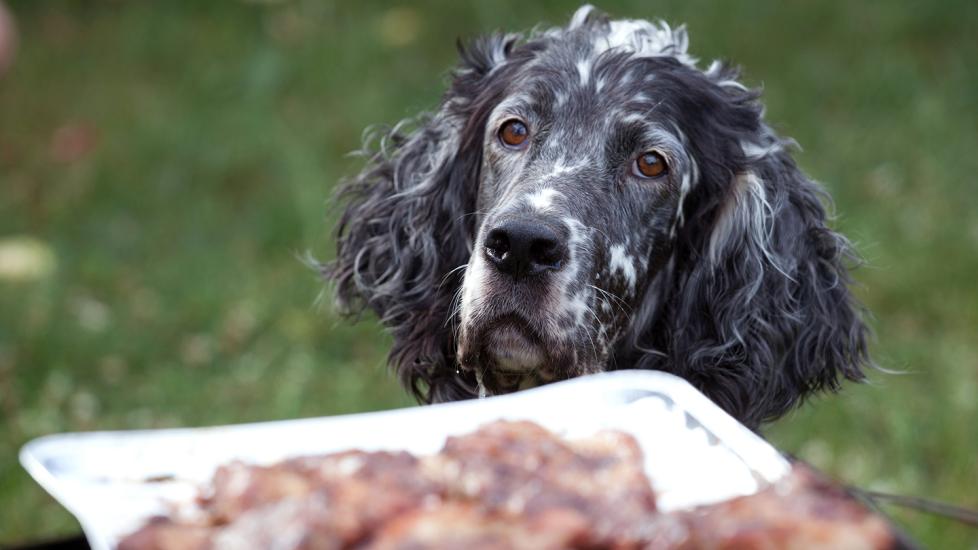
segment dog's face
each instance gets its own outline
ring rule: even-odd
[[[508,391],[519,386],[603,370],[618,340],[675,235],[680,203],[694,176],[694,164],[683,144],[682,121],[674,119],[678,101],[672,96],[682,92],[680,78],[697,78],[697,72],[672,59],[640,57],[585,40],[567,40],[542,53],[518,73],[488,117],[482,140],[482,160],[476,209],[478,226],[461,293],[459,355],[462,366],[475,371],[490,392]]]
[[[336,283],[339,305],[372,308],[395,336],[389,364],[423,402],[454,400],[615,368],[655,368],[683,376],[749,426],[780,415],[813,390],[838,387],[839,377],[860,380],[866,357],[866,328],[848,288],[848,241],[828,228],[818,186],[798,170],[789,153],[791,140],[779,138],[764,122],[757,94],[736,81],[737,70],[717,62],[702,70],[687,53],[687,33],[659,22],[610,20],[586,5],[563,27],[521,35],[492,35],[466,47],[439,109],[411,132],[397,126],[380,140],[363,171],[343,188],[348,204],[340,223],[337,259],[323,270]]]

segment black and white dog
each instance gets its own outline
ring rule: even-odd
[[[827,227],[821,188],[799,171],[789,153],[794,142],[777,136],[764,122],[758,94],[737,81],[737,70],[717,61],[703,71],[688,53],[686,30],[640,20],[610,20],[587,5],[578,10],[566,28],[480,38],[465,48],[439,109],[409,129],[400,124],[380,139],[363,172],[343,187],[347,207],[339,225],[337,259],[322,270],[335,283],[338,301],[348,312],[372,308],[394,335],[390,366],[422,402],[470,398],[600,371],[629,368],[656,369],[683,376],[749,427],[780,416],[812,391],[838,388],[841,379],[860,380],[867,360],[867,330],[848,286],[847,262],[853,257],[847,240]]]

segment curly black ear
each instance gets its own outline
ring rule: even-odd
[[[670,371],[687,378],[725,409],[751,428],[781,416],[812,391],[838,389],[841,379],[862,380],[862,367],[868,364],[867,328],[861,318],[862,309],[850,293],[848,268],[856,258],[847,240],[827,227],[823,191],[800,171],[786,150],[794,142],[777,138],[763,122],[756,94],[735,83],[733,72],[720,67],[713,78],[722,84],[696,100],[701,117],[689,129],[689,144],[698,162],[700,179],[687,197],[672,256],[651,288],[656,309],[638,347],[648,352],[639,359],[639,366]]]
[[[450,319],[453,298],[462,281],[461,267],[468,261],[474,234],[473,215],[478,187],[482,140],[487,116],[503,90],[500,77],[512,63],[509,57],[517,37],[496,35],[480,39],[460,51],[461,61],[437,112],[421,118],[417,128],[407,133],[400,124],[381,138],[378,151],[365,146],[368,162],[363,171],[340,189],[340,200],[348,202],[337,228],[337,259],[322,268],[323,274],[335,283],[336,300],[343,312],[356,314],[366,308],[373,310],[393,334],[394,341],[388,363],[419,400],[426,402],[452,400],[474,396],[475,381],[455,372],[455,333]]]

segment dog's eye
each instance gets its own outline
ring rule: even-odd
[[[512,119],[505,122],[501,127],[499,131],[499,138],[503,145],[509,148],[516,149],[522,148],[526,142],[528,137],[528,128],[523,122],[517,119]]]
[[[668,167],[664,158],[660,153],[653,151],[649,151],[640,155],[636,160],[633,166],[633,174],[642,178],[653,178],[661,176],[668,172]]]

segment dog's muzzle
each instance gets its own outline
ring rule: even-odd
[[[553,360],[553,343],[547,338],[548,310],[553,297],[555,280],[551,276],[566,268],[569,260],[568,230],[562,222],[539,217],[507,217],[490,223],[480,247],[487,273],[480,299],[476,299],[477,311],[467,331],[465,351],[460,357],[463,367],[472,369],[485,378],[486,386],[495,392],[511,391],[527,379],[545,374]]]

